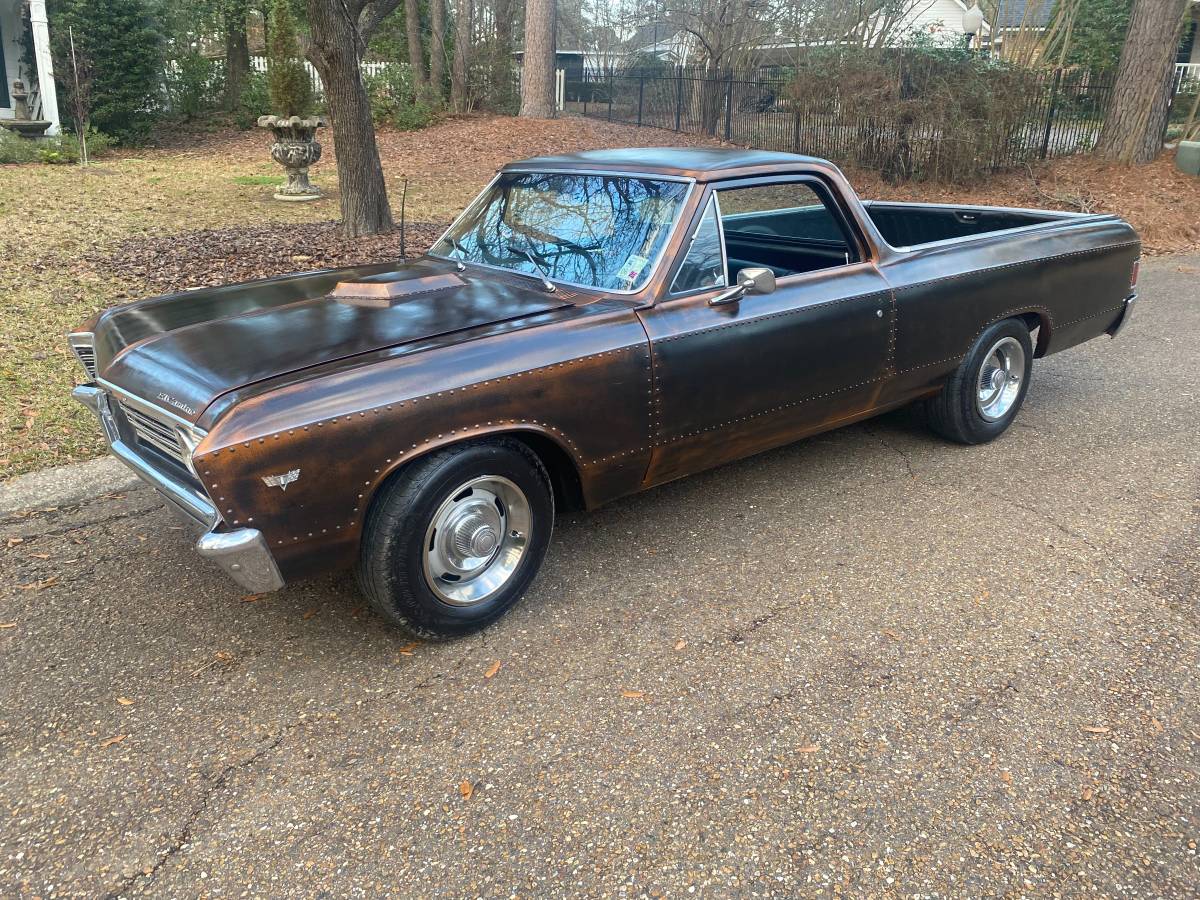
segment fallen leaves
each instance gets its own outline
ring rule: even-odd
[[[105,749],[109,747],[120,743],[127,739],[129,735],[127,734],[121,734],[107,739],[103,741],[99,745],[101,749]]]
[[[18,590],[34,590],[41,591],[58,584],[59,580],[59,576],[51,576],[43,580],[32,582],[26,584],[18,585]]]
[[[133,705],[136,701],[123,696],[119,696],[115,699],[117,703],[123,706],[129,706]]]
[[[16,622],[10,622],[8,623],[0,623],[0,629],[9,629],[16,628],[19,624]]]
[[[25,539],[21,537],[9,537],[6,542],[6,546],[9,548],[13,547],[22,543],[24,543]]]
[[[470,800],[474,792],[474,785],[470,782],[465,780],[459,783],[458,789],[460,794],[464,800]]]
[[[819,745],[813,744],[809,744],[797,748],[797,752],[807,754],[819,752],[820,748]]]
[[[1094,734],[1106,734],[1110,732],[1109,726],[1082,726],[1083,731]]]
[[[484,673],[484,678],[489,679],[493,678],[498,673],[502,667],[502,661],[498,660],[495,660]]]
[[[620,693],[622,698],[627,699],[644,699],[646,695],[645,691],[641,690],[626,689],[622,689]]]
[[[233,654],[224,650],[214,651],[213,658],[197,669],[191,674],[195,676],[220,663],[230,663],[234,658]]]
[[[256,594],[251,594],[241,597],[241,602],[246,603],[253,603],[258,601],[267,595],[264,593],[254,593]]]
[[[411,642],[397,649],[399,654],[405,656],[412,656],[416,648],[420,646],[420,642]]]
[[[679,639],[674,645],[674,650],[679,651],[683,649],[688,646],[688,641],[684,639]]]

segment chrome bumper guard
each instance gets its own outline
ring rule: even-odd
[[[1128,323],[1132,315],[1135,302],[1138,298],[1138,293],[1133,293],[1125,298],[1123,309],[1115,322],[1107,329],[1107,333],[1115,339]]]
[[[205,530],[195,546],[201,556],[213,561],[240,586],[254,593],[265,593],[283,588],[284,581],[261,532],[257,529],[243,528],[230,531],[217,531],[220,515],[207,496],[190,484],[155,466],[123,439],[106,391],[93,385],[80,385],[73,390],[72,396],[96,415],[112,454],[168,500],[176,509]]]

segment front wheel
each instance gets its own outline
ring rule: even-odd
[[[397,475],[374,501],[366,519],[357,572],[360,587],[377,612],[390,622],[419,637],[432,640],[463,636],[495,621],[520,599],[537,573],[548,545],[555,517],[550,480],[539,458],[525,445],[509,438],[450,447],[417,461]]]
[[[1022,320],[1008,319],[992,325],[981,334],[957,370],[951,375],[940,394],[923,402],[923,408],[930,427],[941,436],[959,443],[971,445],[989,442],[1004,432],[1017,415],[1026,394],[1032,369],[1033,349],[1029,330]]]

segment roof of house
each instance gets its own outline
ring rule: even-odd
[[[507,164],[504,169],[629,171],[639,173],[689,176],[703,182],[731,171],[757,167],[770,168],[800,164],[830,166],[828,162],[818,158],[780,152],[741,149],[652,147],[597,150],[532,158]]]
[[[1033,28],[1046,28],[1051,20],[1056,0],[999,0],[995,23],[997,28],[1019,28],[1023,26]]]

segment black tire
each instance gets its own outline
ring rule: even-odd
[[[523,596],[540,567],[549,543],[554,521],[554,502],[549,476],[538,457],[522,442],[502,438],[448,447],[416,461],[388,482],[373,501],[366,519],[356,572],[360,588],[375,610],[390,623],[424,640],[443,640],[463,636],[483,628],[498,619]],[[520,489],[527,503],[530,523],[528,538],[518,562],[496,592],[468,605],[454,605],[441,597],[426,570],[427,535],[437,514],[472,480],[486,477],[506,480]]]
[[[1006,319],[990,326],[981,334],[958,368],[950,377],[939,394],[922,402],[922,412],[932,430],[943,437],[965,445],[975,445],[992,441],[1007,429],[1021,408],[1028,388],[1032,367],[1033,351],[1029,328],[1021,319]],[[1007,339],[1015,340],[1024,354],[1016,395],[1002,415],[990,417],[981,409],[980,386],[985,367],[994,349]]]

